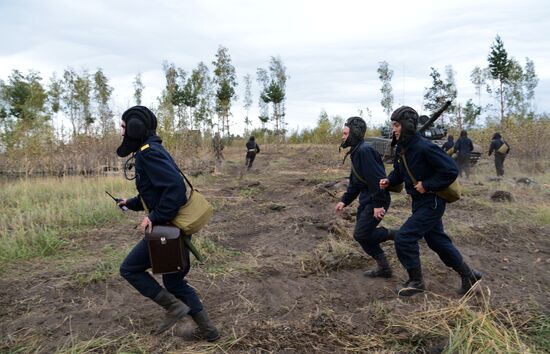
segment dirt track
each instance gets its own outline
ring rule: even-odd
[[[280,148],[266,145],[258,156],[253,170],[243,175],[240,150],[228,150],[222,176],[210,177],[199,187],[214,203],[217,210],[212,221],[199,237],[208,238],[227,249],[237,251],[220,267],[210,264],[195,266],[187,278],[197,288],[212,318],[224,334],[219,348],[187,343],[170,333],[158,338],[148,334],[160,321],[162,313],[152,302],[142,297],[113,270],[108,278],[80,285],[75,280],[93,271],[112,249],[125,251],[141,236],[128,226],[139,222],[140,214],[131,215],[127,225],[109,225],[74,238],[68,247],[78,258],[71,260],[63,258],[22,262],[2,276],[0,283],[0,350],[9,352],[17,349],[47,353],[71,349],[85,341],[94,340],[98,352],[135,351],[157,352],[195,350],[227,350],[232,352],[269,351],[301,352],[324,351],[340,352],[353,347],[352,335],[375,334],[386,330],[388,316],[409,312],[428,300],[441,297],[457,298],[458,276],[439,261],[434,253],[422,244],[422,257],[429,294],[404,301],[395,296],[393,289],[405,279],[405,273],[396,259],[392,242],[384,245],[396,274],[391,280],[367,279],[361,273],[375,263],[362,254],[351,238],[354,216],[352,206],[341,219],[334,216],[333,209],[345,188],[348,165],[342,167],[340,158],[331,147],[291,146]],[[482,288],[489,288],[495,306],[536,307],[547,311],[550,279],[550,228],[542,226],[495,220],[492,206],[484,202],[492,185],[466,182],[468,192],[463,200],[449,206],[445,217],[447,229],[469,263],[484,273]],[[394,196],[385,226],[398,226],[410,212],[406,195]],[[546,189],[539,197],[547,198],[550,194]],[[350,246],[341,251],[341,244]]]

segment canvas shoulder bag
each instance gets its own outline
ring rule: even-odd
[[[186,203],[179,209],[178,213],[171,223],[181,229],[187,235],[195,234],[207,224],[213,215],[213,210],[212,206],[201,193],[194,189],[192,185],[185,175],[179,170],[184,180],[191,190],[190,195]]]
[[[448,203],[452,203],[460,199],[461,195],[460,189],[460,185],[457,178],[449,186],[442,190],[434,192],[437,195],[448,202]],[[409,168],[404,154],[401,155],[402,159],[408,174],[415,185],[416,185],[417,181],[411,172]]]
[[[506,142],[503,141],[503,143],[499,149],[497,149],[497,152],[503,155],[504,155],[509,151],[509,147]]]
[[[455,153],[455,149],[454,146],[450,148],[446,151],[449,156],[451,156]]]
[[[194,188],[188,179],[174,162],[176,168],[189,188],[190,192],[186,203],[182,206],[180,208],[176,216],[170,223],[183,231],[185,235],[191,235],[196,233],[208,223],[213,214],[213,208],[203,195],[196,190]],[[144,209],[148,211],[148,209],[143,199],[140,197]]]

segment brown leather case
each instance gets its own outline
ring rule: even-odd
[[[184,271],[189,265],[189,253],[185,247],[183,240],[183,235],[180,229],[176,227],[167,225],[159,225],[153,227],[151,233],[145,232],[145,238],[148,242],[149,253],[151,262],[152,270],[153,274],[164,274]]]

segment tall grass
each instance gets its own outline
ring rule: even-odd
[[[100,225],[122,219],[124,214],[115,206],[115,202],[104,193],[106,189],[114,195],[129,196],[136,194],[134,184],[119,177],[98,177],[94,178],[72,177],[64,178],[28,179],[3,183],[0,194],[0,260],[0,265],[16,259],[23,259],[54,254],[64,243],[71,234],[91,226],[96,227]]]
[[[509,311],[492,308],[488,294],[483,296],[480,304],[474,305],[475,300],[474,293],[471,292],[464,297],[457,301],[448,299],[441,304],[437,301],[427,301],[422,310],[406,314],[392,319],[389,327],[390,331],[395,330],[401,334],[406,333],[405,338],[411,342],[419,341],[420,342],[439,341],[446,338],[446,344],[443,353],[529,353],[533,351],[524,341],[518,332],[517,324],[513,321]]]

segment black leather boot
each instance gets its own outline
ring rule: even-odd
[[[162,333],[171,328],[176,322],[184,317],[190,310],[188,306],[178,299],[172,294],[163,288],[159,294],[155,297],[154,301],[165,309],[166,313],[165,317],[163,321],[154,333],[157,335]]]
[[[205,340],[211,342],[216,340],[220,338],[219,332],[215,326],[211,322],[205,309],[203,309],[198,313],[190,315],[196,324],[197,324],[197,328],[190,330],[183,328],[176,329],[176,335],[182,337],[186,340]]]
[[[467,293],[475,283],[482,279],[482,274],[479,272],[470,268],[464,261],[460,266],[454,269],[461,277],[461,287],[458,291],[459,294],[463,295]]]
[[[392,240],[392,241],[395,240],[395,236],[396,236],[398,230],[394,229],[387,229],[388,233],[388,235],[385,241]]]
[[[376,269],[370,270],[364,272],[364,276],[371,277],[379,277],[388,278],[392,277],[392,271],[387,259],[384,253],[383,253],[373,258],[376,260],[377,264],[378,267]]]
[[[422,274],[421,267],[418,267],[407,271],[409,275],[409,279],[404,285],[397,288],[396,290],[398,295],[406,297],[414,295],[423,292],[425,289],[425,287]]]

